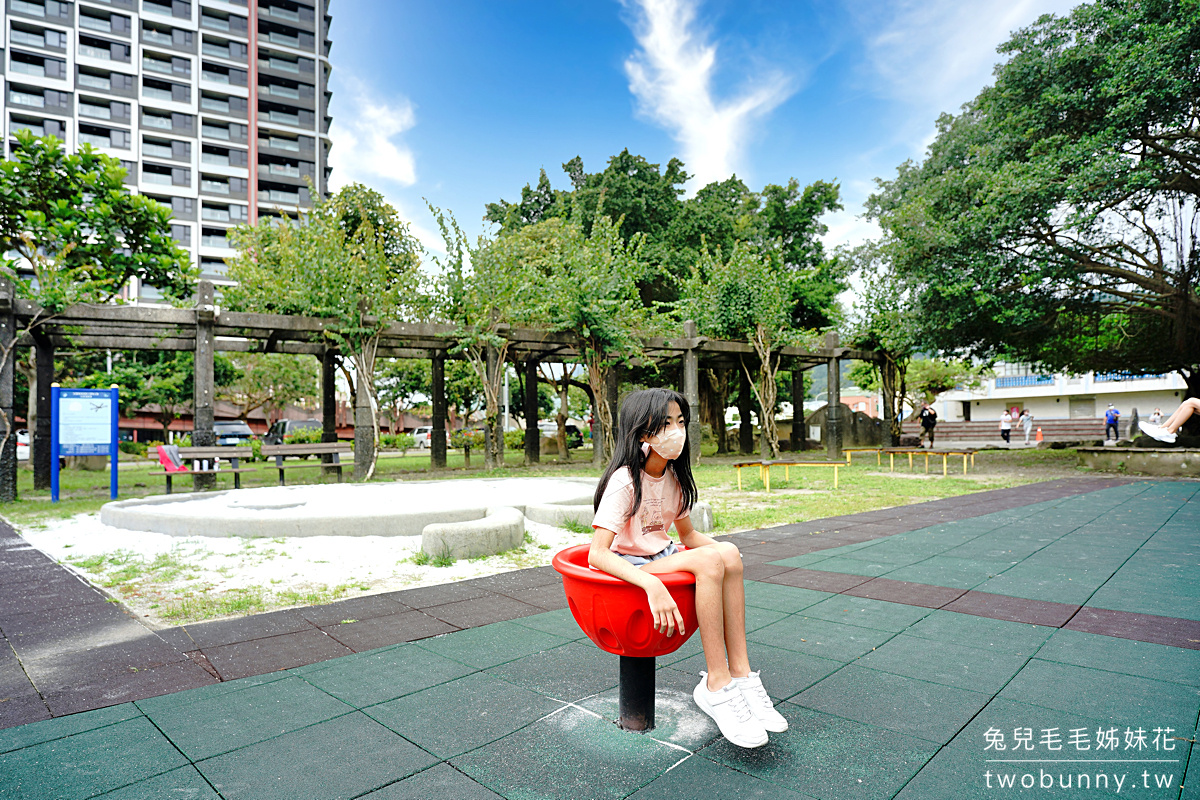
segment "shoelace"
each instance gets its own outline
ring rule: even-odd
[[[742,693],[732,681],[721,689],[713,694],[722,693],[728,694],[730,707],[733,711],[737,718],[739,723],[745,723],[753,716],[752,712]],[[701,676],[707,678],[707,672],[700,672]]]
[[[755,704],[761,708],[774,707],[760,680],[748,685],[739,685],[744,697],[748,690]],[[749,677],[757,677],[753,672]]]

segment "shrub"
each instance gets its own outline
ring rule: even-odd
[[[121,452],[141,457],[147,456],[148,450],[148,444],[144,442],[121,441],[119,444],[119,450]]]
[[[192,447],[192,438],[191,434],[184,434],[175,437],[173,444],[179,447]]]
[[[251,439],[250,444],[252,451],[251,461],[262,461],[265,459],[262,455],[262,440],[256,436]]]
[[[484,443],[484,432],[479,430],[462,429],[451,433],[451,446],[460,449],[479,449],[483,447]]]
[[[506,449],[517,450],[523,450],[524,446],[524,438],[525,432],[522,430],[514,430],[505,432],[504,437],[504,445]]]
[[[285,436],[285,444],[308,444],[319,443],[322,441],[323,431],[319,428],[305,428],[289,433]]]
[[[415,443],[412,435],[407,433],[393,434],[384,434],[380,436],[380,441],[381,447],[392,448],[403,451],[413,448]]]

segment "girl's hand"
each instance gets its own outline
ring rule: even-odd
[[[669,637],[674,635],[676,628],[681,635],[685,634],[682,616],[675,601],[661,581],[656,578],[653,585],[646,589],[647,597],[654,621],[654,628]]]

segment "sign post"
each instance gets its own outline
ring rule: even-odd
[[[53,502],[58,502],[60,483],[60,458],[66,456],[85,456],[108,455],[111,459],[110,498],[118,498],[118,448],[119,390],[115,385],[108,390],[90,389],[64,389],[53,383],[51,390],[51,496]]]

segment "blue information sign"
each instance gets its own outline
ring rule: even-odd
[[[110,496],[114,500],[118,495],[118,389],[114,387],[108,390],[68,389],[52,386],[51,391],[51,405],[52,415],[51,436],[52,502],[59,500],[59,459],[65,456],[109,456],[111,460]]]

